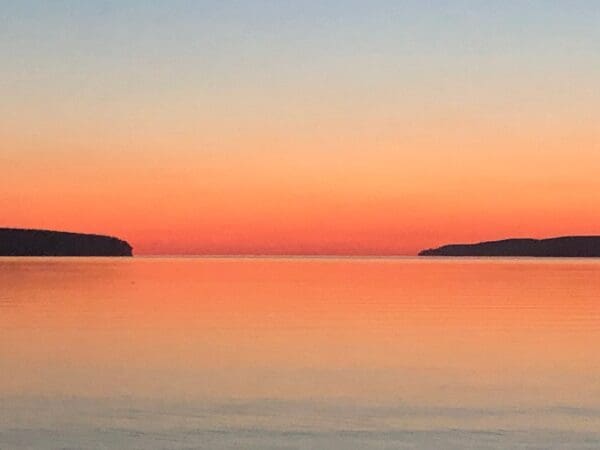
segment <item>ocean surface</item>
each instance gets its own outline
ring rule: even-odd
[[[196,258],[66,259],[0,258],[0,449],[326,449],[600,449],[600,260],[518,259]]]

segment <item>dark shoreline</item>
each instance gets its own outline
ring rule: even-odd
[[[418,256],[475,257],[551,257],[574,258],[595,258],[600,257],[600,236],[565,236],[548,239],[509,239],[483,242],[472,244],[452,244],[421,251]]]
[[[49,257],[57,256],[94,257],[133,257],[133,249],[129,243],[115,237],[102,235],[46,230],[10,228],[0,228],[0,256],[45,256]]]

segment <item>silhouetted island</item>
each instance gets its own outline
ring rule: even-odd
[[[600,257],[600,236],[569,236],[541,240],[533,239],[510,239],[469,244],[459,244],[447,245],[437,248],[425,250],[419,253],[419,256],[440,256],[463,257],[473,256],[478,257]]]
[[[132,248],[127,242],[114,237],[100,235],[42,230],[6,228],[0,228],[0,256],[132,256]]]

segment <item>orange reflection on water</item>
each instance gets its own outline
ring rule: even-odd
[[[589,404],[600,392],[600,359],[595,344],[600,336],[600,264],[594,261],[359,259],[162,259],[99,259],[0,259],[0,348],[4,369],[0,374],[0,393],[213,398],[266,397],[270,398],[345,397],[377,400],[394,399],[438,404],[479,403],[490,400],[534,404],[542,402]]]

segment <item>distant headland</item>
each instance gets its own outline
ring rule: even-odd
[[[419,256],[484,257],[600,257],[600,236],[568,236],[548,239],[510,239],[469,244],[454,244],[426,250],[420,252]]]
[[[114,237],[99,235],[44,230],[5,228],[0,228],[0,256],[132,256],[132,248],[127,242]]]

